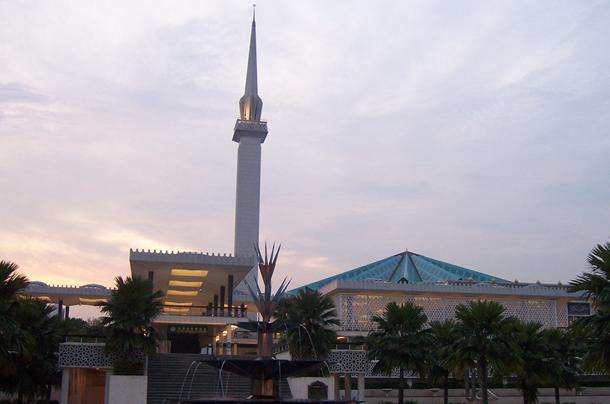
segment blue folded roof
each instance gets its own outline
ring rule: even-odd
[[[297,288],[288,293],[295,293],[304,288],[308,288],[316,290],[337,279],[342,280],[378,280],[397,283],[402,282],[412,283],[431,282],[438,282],[450,280],[471,280],[477,282],[486,282],[507,283],[507,280],[438,260],[427,257],[413,252],[406,251],[380,260]]]

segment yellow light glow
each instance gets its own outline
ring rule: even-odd
[[[187,291],[175,290],[171,289],[167,291],[167,295],[178,296],[196,296],[198,293],[198,291]]]
[[[173,276],[190,277],[200,277],[202,278],[207,276],[208,272],[207,270],[203,270],[181,269],[172,269],[171,271],[171,275]]]
[[[193,305],[193,303],[191,302],[181,302],[167,301],[166,300],[165,305],[172,306],[176,306],[189,307]]]
[[[231,327],[231,329],[235,330],[236,328],[237,330],[238,326],[234,325],[229,326]]]
[[[227,335],[227,331],[225,329],[222,333],[223,336],[226,336]]]
[[[37,299],[43,301],[51,301],[51,298],[48,296],[33,296],[34,299]]]
[[[164,312],[169,313],[186,313],[191,309],[187,308],[181,308],[175,307],[177,308],[169,307],[165,307],[164,310]]]
[[[106,302],[106,299],[100,298],[89,298],[79,297],[79,302],[86,304],[94,304],[99,303]]]
[[[200,288],[203,284],[203,282],[199,281],[188,281],[170,280],[169,282],[169,286],[180,287],[187,287]]]

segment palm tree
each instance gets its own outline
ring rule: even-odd
[[[34,348],[34,342],[31,337],[20,329],[18,320],[17,311],[19,304],[17,297],[18,293],[27,287],[29,282],[26,276],[17,273],[18,267],[15,263],[2,260],[0,263],[0,376],[11,374],[15,370],[14,361],[11,359],[13,355],[25,353]]]
[[[101,309],[107,316],[102,318],[102,323],[105,327],[107,335],[106,344],[106,352],[115,357],[113,365],[116,374],[142,374],[142,363],[141,355],[154,353],[156,349],[157,332],[151,325],[153,319],[161,312],[163,292],[154,291],[152,282],[138,277],[117,277],[115,280],[116,286],[107,302],[100,303]]]
[[[421,375],[425,374],[425,367],[428,353],[427,349],[430,341],[430,331],[426,326],[427,318],[422,308],[410,302],[400,305],[393,302],[386,306],[381,316],[374,315],[372,319],[376,325],[376,329],[370,332],[366,340],[368,348],[368,356],[370,360],[377,360],[373,368],[373,373],[389,375],[398,368],[399,374],[399,404],[404,404],[404,375],[405,371],[415,372]]]
[[[513,351],[510,339],[514,319],[505,315],[504,307],[499,303],[491,301],[474,301],[464,305],[457,305],[456,310],[456,317],[458,321],[459,337],[456,344],[455,351],[457,360],[462,366],[477,369],[480,380],[483,403],[488,404],[488,383],[490,371],[503,369],[508,366],[513,358]]]
[[[29,283],[27,276],[17,273],[18,265],[12,262],[2,260],[0,263],[0,302],[9,301],[13,301],[16,299],[18,292],[26,288]]]
[[[583,273],[570,283],[570,291],[575,292],[582,292],[584,296],[591,300],[594,311],[593,315],[582,318],[573,324],[573,328],[579,331],[587,341],[589,346],[586,360],[588,367],[594,370],[603,370],[610,375],[610,241],[602,245],[598,244],[590,253],[587,259],[592,272]]]
[[[14,366],[14,372],[9,376],[0,378],[1,390],[11,392],[17,392],[18,398],[18,403],[22,403],[24,398],[44,398],[49,390],[49,386],[57,381],[57,353],[60,340],[60,326],[56,316],[51,315],[54,309],[44,302],[33,299],[23,299],[16,308],[16,314],[21,332],[33,340],[31,349],[14,353],[11,358]]]
[[[453,320],[446,320],[441,322],[437,321],[431,323],[431,350],[430,354],[431,356],[430,375],[433,380],[440,382],[443,389],[444,404],[448,404],[449,400],[448,392],[449,388],[449,378],[450,374],[458,369],[458,365],[455,359],[454,348],[459,336],[456,322]]]
[[[554,387],[555,399],[555,404],[560,404],[560,387],[569,388],[577,388],[578,375],[582,374],[581,363],[581,353],[582,347],[577,342],[574,336],[571,332],[558,329],[549,329],[544,331],[544,353],[547,370],[547,378],[550,384]]]
[[[517,384],[522,393],[524,404],[536,403],[538,389],[547,377],[548,367],[548,359],[546,355],[546,340],[541,325],[537,323],[526,323],[519,321],[515,321],[515,327],[516,331],[515,336],[518,350],[515,354],[519,356],[519,362],[516,361],[515,372]]]
[[[288,344],[291,357],[295,359],[325,358],[330,350],[336,343],[336,334],[334,327],[338,326],[339,322],[334,304],[331,298],[322,294],[318,291],[308,288],[300,289],[298,294],[281,300],[276,315],[277,321],[285,325],[286,333],[285,337]]]

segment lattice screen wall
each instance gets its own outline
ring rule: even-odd
[[[454,318],[455,307],[476,299],[474,297],[456,296],[409,296],[339,294],[335,298],[335,304],[338,309],[341,323],[341,329],[347,331],[368,331],[373,328],[372,315],[381,314],[385,306],[391,302],[403,303],[409,301],[413,302],[423,308],[430,321]],[[515,316],[525,321],[537,322],[546,327],[567,327],[567,316],[564,303],[558,303],[554,300],[524,298],[523,300],[514,300],[498,298],[485,297],[486,300],[493,300],[499,302],[505,307],[507,314]]]
[[[59,344],[59,353],[58,368],[111,368],[114,356],[110,356],[105,353],[105,343],[90,343],[68,342]],[[144,353],[138,352],[133,359],[144,361]]]
[[[112,367],[112,359],[106,355],[103,343],[63,343],[59,345],[59,368],[66,368],[70,367],[79,368],[108,368]]]

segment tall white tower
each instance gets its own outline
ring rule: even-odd
[[[260,198],[261,150],[261,145],[265,140],[267,133],[267,122],[261,121],[262,101],[257,92],[256,28],[255,19],[253,15],[245,89],[245,93],[239,102],[240,112],[240,117],[236,122],[234,130],[233,141],[239,143],[238,150],[236,196],[235,229],[234,252],[235,256],[254,256],[254,244],[258,242],[259,232]],[[252,285],[257,276],[256,267],[244,279]]]

